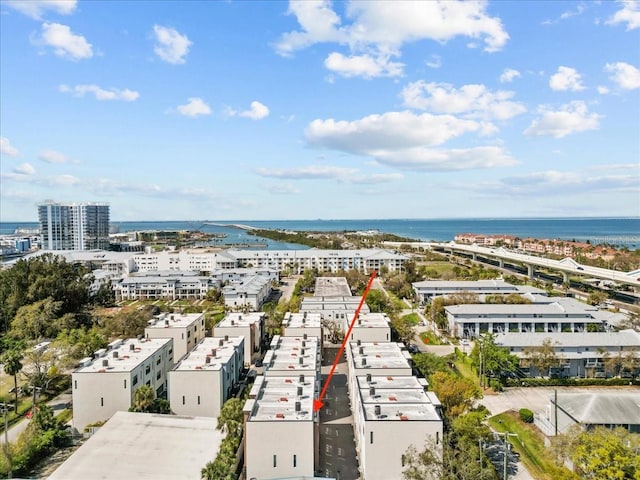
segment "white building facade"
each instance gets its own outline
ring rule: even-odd
[[[264,327],[264,322],[265,314],[262,312],[255,312],[245,313],[229,312],[218,324],[214,326],[212,335],[216,337],[225,337],[244,336],[244,359],[246,367],[251,364],[254,357],[258,355],[262,347],[263,342],[265,338]]]
[[[173,338],[174,358],[176,362],[186,355],[190,351],[205,337],[205,320],[204,313],[187,314],[175,313],[163,313],[149,321],[148,325],[145,329],[145,337],[148,339],[169,338]]]
[[[109,250],[109,205],[104,203],[64,203],[46,202],[37,206],[43,250],[85,250],[100,249]]]

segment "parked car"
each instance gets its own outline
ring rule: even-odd
[[[408,347],[408,351],[412,354],[416,354],[420,352],[420,351],[417,345],[413,344],[410,344]]]

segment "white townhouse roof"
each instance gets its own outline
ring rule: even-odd
[[[282,324],[282,328],[318,328],[322,326],[322,316],[318,313],[309,313],[305,312],[301,313],[295,313],[287,312],[284,317]]]
[[[298,377],[267,377],[261,376],[257,377],[250,394],[250,398],[255,400],[248,400],[246,406],[251,408],[247,422],[265,421],[279,422],[284,421],[314,421],[313,403],[316,387],[316,381],[315,376],[304,376]]]
[[[202,318],[204,314],[200,313],[187,314],[181,313],[162,313],[149,321],[146,329],[162,329],[181,328],[185,328],[196,322]]]
[[[173,341],[169,338],[155,339],[146,339],[138,339],[116,340],[109,345],[109,349],[102,349],[95,352],[96,359],[85,359],[81,364],[73,373],[91,373],[130,372],[147,360],[160,349],[168,343]]]
[[[214,330],[219,327],[246,327],[254,324],[259,326],[266,314],[262,312],[251,312],[247,313],[229,312],[218,324],[214,326]]]
[[[206,337],[173,368],[172,371],[199,371],[218,370],[232,359],[235,352],[239,349],[243,342],[244,336],[237,336],[235,337]]]
[[[424,289],[463,290],[473,291],[478,290],[483,290],[487,289],[492,290],[498,290],[517,293],[519,291],[519,287],[508,283],[502,280],[488,280],[466,281],[441,281],[437,280],[431,281],[426,281],[414,282],[412,285],[417,288]]]
[[[640,351],[640,332],[629,329],[615,332],[535,332],[509,333],[497,334],[495,340],[496,344],[506,347],[513,348],[519,347],[524,348],[541,346],[546,339],[549,339],[556,348],[567,347],[590,347],[594,348],[621,347],[623,348],[632,347]]]
[[[317,277],[315,283],[314,296],[321,297],[351,297],[351,291],[348,283],[346,277]]]
[[[385,368],[411,368],[410,362],[411,356],[408,352],[401,349],[402,344],[390,342],[349,342],[349,348],[355,367],[376,369]]]

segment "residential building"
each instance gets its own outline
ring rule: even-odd
[[[300,312],[319,313],[325,321],[334,321],[341,329],[347,323],[351,321],[362,299],[362,296],[328,297],[303,297],[301,305]],[[368,305],[363,302],[360,312],[362,314],[371,312]]]
[[[293,376],[304,375],[307,377],[319,376],[321,363],[320,350],[320,345],[321,339],[317,337],[312,337],[305,334],[303,336],[297,337],[286,337],[277,335],[273,337],[270,346],[270,350],[266,352],[263,361],[263,376]]]
[[[507,283],[501,280],[452,281],[435,281],[429,280],[412,283],[413,288],[420,303],[429,303],[432,298],[440,296],[448,296],[463,293],[472,293],[477,295],[500,294],[506,295],[514,293],[524,293],[521,287]]]
[[[287,312],[284,316],[282,323],[282,336],[289,337],[303,337],[305,334],[309,337],[315,337],[319,339],[323,339],[323,327],[321,315],[316,313],[314,314],[305,312],[303,313],[295,313]]]
[[[314,296],[323,297],[348,297],[352,295],[352,293],[346,278],[344,277],[317,277],[316,279],[314,291]]]
[[[226,434],[217,428],[217,419],[187,416],[163,415],[118,411],[52,473],[48,476],[48,480],[83,480],[99,478],[109,480],[136,479],[140,480],[159,479],[201,480],[201,468],[212,460]]]
[[[221,282],[211,277],[199,276],[197,272],[187,271],[146,271],[123,279],[113,285],[115,295],[117,300],[149,299],[157,299],[161,298],[170,300],[183,299],[203,299],[212,288],[220,288]]]
[[[519,357],[522,370],[533,376],[545,376],[554,375],[568,377],[578,377],[613,376],[624,372],[634,376],[640,369],[640,333],[630,329],[621,331],[593,332],[551,332],[505,333],[497,335],[495,339],[496,344],[508,348],[511,353]],[[540,371],[528,360],[536,350],[540,350],[546,340],[552,349],[552,353],[559,363],[546,371]]]
[[[106,420],[118,411],[128,410],[133,404],[134,392],[143,385],[151,386],[158,397],[165,397],[167,392],[167,373],[174,364],[173,339],[141,339],[114,340],[107,348],[96,351],[93,358],[87,358],[81,361],[80,365],[72,374],[73,426],[80,431],[90,424]]]
[[[550,396],[550,401],[544,412],[535,416],[535,423],[547,436],[566,433],[571,427],[578,425],[585,430],[590,430],[596,427],[616,428],[621,427],[632,433],[640,434],[640,392],[621,391],[614,394],[598,392],[590,393],[558,393]]]
[[[250,365],[253,361],[254,356],[257,356],[261,349],[265,340],[264,325],[265,314],[261,312],[240,313],[236,312],[229,312],[218,324],[213,327],[212,335],[216,337],[225,337],[244,336],[244,361],[246,366]]]
[[[370,342],[389,342],[391,339],[390,319],[385,313],[365,313],[358,316],[353,326],[349,340],[351,342],[355,341]],[[348,332],[349,326],[351,319],[346,319],[343,328],[345,333]]]
[[[38,205],[38,213],[42,243],[42,248],[48,250],[85,250],[102,249],[107,250],[109,246],[109,205],[104,203],[57,203],[50,201]]]
[[[244,280],[240,283],[231,284],[223,287],[222,292],[226,306],[234,310],[247,309],[254,311],[259,310],[271,292],[271,282],[268,278],[260,276],[253,276]]]
[[[173,357],[176,362],[186,355],[190,351],[205,337],[205,318],[204,313],[185,314],[181,313],[162,313],[148,322],[148,326],[145,329],[145,336],[147,339],[168,338],[173,338],[173,343],[174,353]]]
[[[244,408],[245,418],[245,478],[262,480],[292,478],[313,478],[318,465],[319,434],[317,413],[313,412],[313,401],[318,392],[319,384],[316,376],[301,375],[295,377],[261,376],[257,377]]]
[[[244,337],[226,337],[222,338],[208,337],[200,341],[197,346],[175,365],[169,373],[169,398],[172,411],[179,415],[184,415],[204,417],[218,417],[223,404],[231,395],[233,387],[239,382],[241,373],[244,367]]]
[[[350,395],[354,419],[354,431],[360,465],[361,477],[368,480],[385,480],[402,478],[407,450],[412,446],[421,451],[429,441],[429,446],[441,455],[441,446],[443,431],[443,422],[440,411],[441,405],[436,395],[432,392],[425,392],[426,382],[413,376],[375,375],[356,376]]]
[[[449,332],[453,335],[459,337],[475,337],[484,333],[527,332],[575,332],[603,330],[619,322],[619,314],[600,310],[596,307],[586,305],[571,299],[558,299],[550,303],[518,304],[467,304],[446,306],[445,311],[448,323]]]
[[[349,342],[345,349],[349,371],[350,391],[356,391],[355,379],[356,377],[368,374],[379,376],[410,376],[413,374],[412,369],[412,358],[409,352],[403,349],[404,344],[391,342],[368,342],[357,341],[353,342]]]

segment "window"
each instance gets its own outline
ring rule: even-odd
[[[197,404],[200,405],[200,397],[198,394],[197,399]]]
[[[370,444],[373,444],[373,431],[371,431],[370,434]]]
[[[138,375],[134,375],[132,382],[132,386],[133,386],[137,385],[138,381]]]
[[[104,404],[104,397],[101,397],[101,405],[103,408]]]
[[[156,376],[156,380],[160,379],[162,372],[161,370],[157,372]]]
[[[277,457],[274,453],[273,458],[273,467],[275,468],[277,465]]]
[[[436,432],[436,445],[438,445],[440,443],[439,432]]]
[[[182,396],[182,404],[185,405],[185,396]]]
[[[295,468],[297,465],[297,455],[294,454],[293,457],[293,467]]]
[[[146,365],[145,368],[145,375],[148,375],[149,374],[151,369],[150,365]]]
[[[77,389],[77,380],[74,380],[74,388]]]
[[[405,466],[405,462],[406,458],[405,455],[402,455],[401,458],[401,466],[403,467]]]
[[[156,363],[156,365],[160,365],[161,361],[161,359],[162,358],[158,357]]]
[[[128,388],[127,387],[127,381],[128,380],[124,379],[124,389]]]

